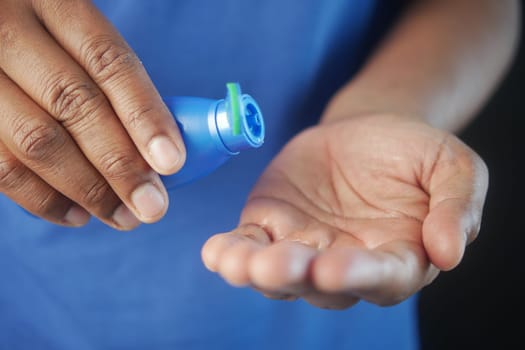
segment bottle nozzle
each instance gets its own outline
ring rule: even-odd
[[[236,153],[243,149],[260,147],[264,143],[265,128],[262,114],[260,108],[253,98],[249,95],[241,93],[240,85],[237,83],[226,83],[227,95],[224,102],[224,113],[218,113],[217,124],[220,136],[227,148],[232,152]]]

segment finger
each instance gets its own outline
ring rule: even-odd
[[[449,270],[455,267],[461,261],[466,245],[475,239],[479,231],[485,197],[488,185],[488,171],[483,161],[455,138],[451,138],[444,146],[444,150],[440,154],[440,158],[436,161],[428,190],[430,194],[429,212],[423,223],[423,243],[433,264],[442,270]]]
[[[231,244],[224,252],[218,266],[218,272],[226,281],[235,286],[248,286],[251,282],[247,264],[255,253],[263,248],[263,244],[245,236],[235,235],[235,237],[231,237],[229,238],[238,241]]]
[[[237,286],[242,286],[250,283],[248,272],[248,262],[254,252],[261,249],[270,243],[268,236],[264,230],[258,226],[254,225],[246,225],[238,228],[232,232],[214,235],[206,242],[202,249],[201,253],[204,264],[210,270],[218,273],[231,284]]]
[[[404,300],[428,283],[429,273],[429,264],[422,248],[418,243],[397,241],[382,245],[372,250],[360,248],[338,248],[328,249],[318,256],[312,263],[312,285],[322,293],[343,294],[363,299],[381,305],[392,305]]]
[[[249,262],[249,273],[250,279],[255,286],[267,291],[294,295],[300,296],[308,291],[310,287],[309,275],[310,271],[310,263],[318,253],[317,249],[308,246],[298,242],[283,241],[279,241],[255,253]]]
[[[37,22],[28,20],[20,30],[20,40],[11,46],[12,54],[16,53],[17,60],[4,58],[0,60],[4,71],[31,97],[59,121],[71,135],[82,152],[109,184],[114,191],[122,200],[127,208],[118,208],[119,218],[132,218],[127,211],[129,207],[142,222],[154,222],[161,218],[167,210],[168,197],[158,175],[152,171],[140,155],[103,94],[82,69],[66,52],[62,50]],[[78,197],[71,197],[91,212],[100,203],[80,202]],[[106,200],[100,196],[99,201]]]
[[[11,81],[0,72],[0,138],[11,154],[48,184],[108,224],[119,229],[131,229],[139,223],[136,219],[132,220],[125,210],[116,207],[122,203],[101,175],[91,165],[85,158],[67,132],[52,118],[40,108]]]
[[[351,307],[358,303],[360,300],[359,298],[345,293],[321,293],[316,291],[303,295],[303,299],[310,304],[319,308],[325,309],[336,310],[343,310]]]
[[[90,217],[89,213],[55,190],[42,180],[16,159],[8,149],[0,142],[0,192],[16,202],[25,209],[33,214],[44,218],[49,221],[57,224],[76,227],[85,225],[89,221]]]
[[[50,1],[32,2],[41,5],[35,9],[46,28],[75,60],[80,63],[109,99],[110,103],[142,155],[157,172],[167,175],[173,173],[182,167],[185,157],[185,149],[176,123],[147,74],[140,61],[116,30],[95,7],[90,1],[78,0]]]
[[[300,298],[299,297],[299,296],[292,294],[287,293],[283,293],[272,291],[264,290],[258,287],[252,285],[253,289],[259,292],[265,297],[269,299],[275,300],[288,301],[295,301]]]

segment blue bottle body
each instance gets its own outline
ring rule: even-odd
[[[262,114],[256,102],[250,95],[241,94],[239,84],[230,83],[226,85],[229,89],[225,99],[216,100],[198,97],[165,97],[164,101],[177,122],[186,147],[186,160],[181,170],[171,176],[161,176],[162,181],[168,190],[200,178],[214,171],[232,157],[244,149],[257,148],[264,143],[265,129]],[[30,212],[24,210],[28,215],[33,216]]]
[[[233,155],[224,145],[219,135],[215,130],[215,120],[214,115],[219,101],[196,97],[172,97],[163,99],[177,121],[186,149],[186,162],[180,171],[173,175],[160,177],[167,189],[171,189],[175,187],[197,179],[208,174],[226,162]]]
[[[180,171],[173,175],[160,177],[168,190],[202,177],[212,172],[233,156],[245,149],[260,147],[264,141],[265,131],[263,118],[259,107],[251,95],[241,94],[239,86],[235,96],[227,95],[225,99],[216,100],[198,97],[165,97],[164,101],[176,120],[186,147],[186,162]],[[235,133],[234,109],[233,99],[237,102],[238,112],[238,129]]]

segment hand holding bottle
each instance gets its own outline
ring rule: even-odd
[[[9,0],[0,2],[0,191],[33,214],[55,223],[73,226],[85,225],[91,215],[118,229],[131,229],[141,222],[155,222],[163,216],[168,206],[168,196],[158,174],[171,175],[181,168],[185,160],[185,148],[177,126],[137,57],[116,30],[89,1],[48,1]]]

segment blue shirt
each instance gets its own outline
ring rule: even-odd
[[[262,148],[243,152],[208,177],[170,192],[170,210],[162,221],[125,233],[112,230],[94,219],[82,229],[67,229],[30,217],[7,198],[0,196],[1,227],[0,232],[0,349],[386,349],[415,349],[418,345],[415,297],[387,309],[362,302],[346,311],[328,311],[315,308],[302,301],[290,302],[269,300],[248,288],[234,288],[204,268],[200,256],[201,245],[213,234],[234,228],[246,197],[264,167],[294,133],[316,122],[328,98],[357,71],[394,14],[384,1],[363,0],[239,1],[177,1],[101,0],[95,2],[120,31],[141,59],[162,95],[189,95],[217,98],[225,97],[225,82],[236,81],[260,103],[266,123],[266,142]]]

